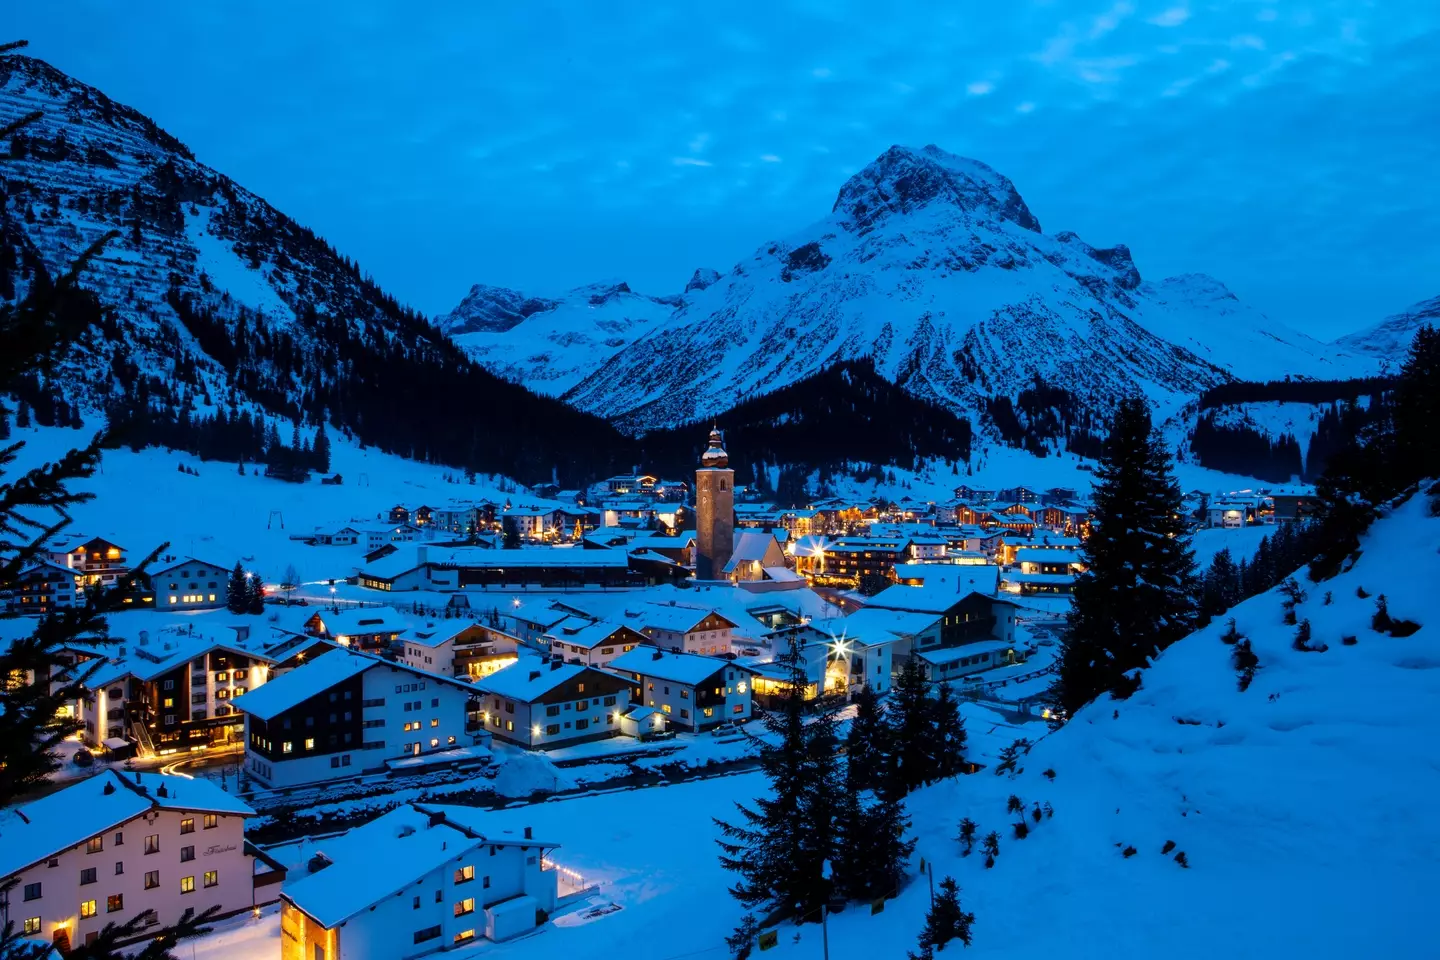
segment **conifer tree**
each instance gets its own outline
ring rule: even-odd
[[[892,742],[891,732],[877,693],[868,683],[854,699],[857,709],[846,738],[847,779],[851,788],[857,790],[880,790],[884,785],[891,760]]]
[[[22,428],[28,428],[31,424],[30,408],[28,402],[22,399],[18,405],[16,420],[17,427]]]
[[[718,820],[722,865],[739,876],[730,893],[743,905],[805,922],[818,919],[831,887],[823,868],[834,852],[834,808],[840,787],[836,749],[838,745],[833,718],[827,713],[807,720],[803,694],[809,682],[798,637],[792,635],[789,650],[776,660],[787,672],[789,682],[777,705],[761,714],[761,724],[769,736],[759,743],[759,763],[771,786],[768,794],[754,799],[750,805],[736,804],[741,819],[733,824]]]
[[[317,427],[312,450],[312,458],[314,465],[314,469],[321,473],[328,473],[331,468],[331,460],[330,443],[322,420]]]
[[[960,901],[958,884],[953,877],[947,876],[939,883],[939,890],[928,912],[925,925],[919,937],[919,944],[922,951],[942,951],[947,944],[957,940],[967,947],[972,944],[972,927],[975,919],[974,914],[963,910]]]
[[[247,577],[241,562],[237,561],[229,577],[227,584],[227,609],[233,614],[243,614],[249,611],[249,587]]]
[[[1201,617],[1207,621],[1223,613],[1241,600],[1241,572],[1227,547],[1215,553],[1203,578],[1199,607]]]
[[[1193,629],[1196,617],[1194,560],[1181,507],[1182,493],[1173,472],[1171,457],[1152,422],[1146,401],[1137,397],[1120,402],[1096,475],[1094,528],[1081,549],[1088,569],[1076,578],[1072,609],[1061,648],[1057,678],[1050,695],[1066,717],[1106,692],[1125,698],[1138,686],[1137,670],[1146,665],[1150,657]]]
[[[904,876],[907,862],[914,849],[916,840],[906,838],[910,823],[900,800],[879,798],[869,791],[862,791],[848,784],[837,813],[835,852],[833,860],[833,880],[835,892],[849,900],[867,901],[891,897],[897,892]]]
[[[938,686],[937,695],[932,704],[935,728],[936,759],[935,776],[938,780],[962,773],[968,767],[964,755],[967,739],[964,721],[950,685],[942,682]]]
[[[247,574],[245,595],[246,599],[246,613],[255,615],[264,614],[264,606],[265,592],[262,578],[254,573]]]
[[[928,680],[917,658],[911,657],[905,662],[891,692],[891,704],[888,713],[894,743],[890,775],[890,791],[893,796],[903,796],[934,779],[936,775],[939,744],[935,740],[934,709],[928,693]]]

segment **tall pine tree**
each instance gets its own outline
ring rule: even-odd
[[[1060,653],[1058,675],[1050,693],[1056,705],[1068,716],[1106,692],[1125,698],[1139,685],[1136,672],[1157,652],[1192,630],[1196,622],[1195,565],[1181,506],[1181,490],[1173,472],[1171,457],[1159,433],[1153,429],[1147,403],[1137,396],[1120,402],[1097,471],[1092,531],[1081,547],[1087,570],[1076,578],[1072,610]]]
[[[249,588],[246,574],[241,562],[237,561],[227,581],[227,609],[234,614],[243,614],[249,611]]]
[[[834,852],[834,817],[836,800],[840,793],[835,726],[830,714],[808,718],[803,695],[809,681],[798,637],[792,636],[788,651],[776,661],[786,669],[789,682],[778,703],[759,718],[769,737],[759,742],[759,763],[771,786],[768,794],[754,799],[750,805],[736,804],[741,819],[734,824],[719,820],[721,864],[739,876],[730,892],[746,908],[763,910],[771,917],[792,917],[798,922],[817,921],[831,889],[823,868]]]
[[[847,779],[851,790],[879,790],[884,786],[890,765],[893,746],[891,732],[878,694],[868,684],[855,696],[856,714],[850,725],[846,740]]]

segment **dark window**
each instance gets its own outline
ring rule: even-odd
[[[42,884],[38,882],[25,885],[24,890],[24,900],[28,901],[40,899],[42,895]]]
[[[194,846],[181,847],[180,862],[186,862],[193,861],[195,858],[195,850]]]
[[[439,937],[442,929],[439,924],[434,926],[425,928],[414,933],[414,943],[417,944]]]
[[[86,868],[81,871],[80,884],[83,885],[94,884],[97,880],[97,869],[93,868]]]
[[[159,875],[159,871],[149,871],[144,876],[144,889],[151,889],[158,888],[160,884]]]

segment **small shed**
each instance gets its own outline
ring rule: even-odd
[[[646,706],[634,706],[621,716],[620,727],[622,734],[638,738],[663,732],[666,728],[664,713],[658,709]]]
[[[486,937],[495,942],[507,940],[532,930],[536,927],[539,908],[539,902],[531,895],[521,895],[492,905],[485,909],[486,925]]]

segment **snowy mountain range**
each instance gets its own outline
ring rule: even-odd
[[[1348,352],[1369,355],[1396,364],[1403,361],[1418,329],[1425,324],[1440,325],[1440,296],[1415,304],[1399,313],[1389,317],[1374,326],[1339,338],[1335,344]]]
[[[1345,378],[1373,373],[1376,359],[1323,343],[1263,316],[1209,276],[1193,274],[1146,282],[1125,245],[1095,248],[1070,232],[1046,233],[1011,181],[987,166],[928,145],[921,150],[895,146],[843,184],[829,215],[793,235],[762,245],[753,256],[699,289],[694,282],[667,315],[668,297],[605,309],[572,295],[502,332],[460,339],[470,354],[497,372],[606,417],[634,432],[698,419],[848,359],[872,357],[879,372],[909,391],[975,418],[983,430],[988,397],[1011,396],[1038,382],[1071,393],[1076,410],[1103,414],[1120,395],[1139,390],[1169,409],[1226,379]],[[564,376],[545,378],[546,359],[564,366]],[[624,319],[624,335],[604,335],[617,316]],[[572,342],[584,348],[560,354]]]

